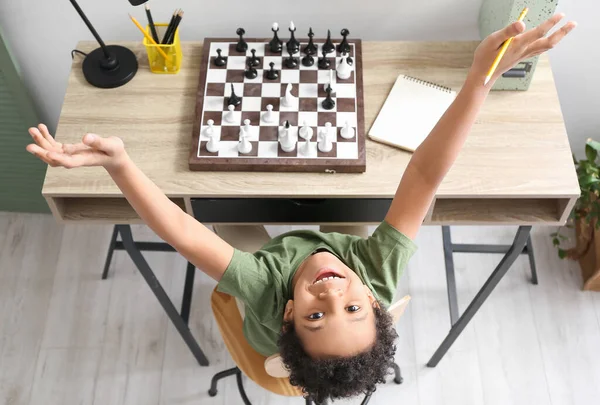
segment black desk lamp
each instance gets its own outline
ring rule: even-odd
[[[75,0],[70,0],[72,4],[100,45],[100,47],[89,53],[85,58],[82,65],[82,70],[86,79],[91,85],[102,88],[113,88],[121,86],[129,82],[136,74],[138,66],[137,58],[133,52],[127,48],[116,45],[111,45],[107,46],[103,41]],[[135,6],[145,3],[148,0],[129,0],[130,3]]]

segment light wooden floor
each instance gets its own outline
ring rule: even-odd
[[[215,282],[198,272],[190,324],[211,362],[211,367],[199,367],[125,253],[115,252],[109,280],[99,280],[111,231],[111,226],[59,225],[49,216],[0,213],[0,404],[152,405],[241,404],[233,379],[221,381],[219,396],[211,399],[207,394],[210,377],[216,372],[232,366],[209,310],[209,296]],[[438,367],[431,370],[424,365],[449,328],[440,227],[424,227],[418,237],[419,248],[402,280],[398,294],[412,294],[413,300],[400,323],[397,360],[403,370],[405,381],[400,387],[391,383],[378,389],[371,404],[394,404],[581,405],[600,403],[600,294],[580,292],[581,281],[576,264],[558,260],[549,238],[550,228],[533,229],[540,285],[529,284],[527,257],[520,258]],[[461,309],[470,301],[499,259],[499,255],[456,255],[456,267]],[[180,304],[186,262],[174,253],[144,253],[175,303]],[[471,242],[510,243],[515,227],[453,227],[454,241]],[[253,404],[303,404],[302,400],[271,396],[249,382],[245,382]],[[134,227],[135,238],[157,239],[143,226]],[[285,231],[287,227],[272,227],[273,234]]]

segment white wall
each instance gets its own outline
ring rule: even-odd
[[[568,18],[577,21],[578,26],[560,46],[550,52],[550,58],[567,130],[572,150],[577,156],[583,156],[585,140],[590,137],[600,141],[600,22],[600,0],[562,0],[559,4],[558,10],[564,12]]]
[[[248,36],[271,36],[270,27],[275,20],[286,30],[290,19],[294,21],[301,36],[312,26],[317,35],[323,35],[329,27],[336,36],[344,26],[351,30],[351,36],[369,40],[478,40],[478,16],[481,0],[318,0],[280,0],[276,1],[256,0],[214,1],[182,0],[152,0],[150,4],[156,21],[168,21],[175,7],[182,7],[186,13],[181,28],[182,40],[200,40],[207,36],[235,36],[235,28],[245,27]],[[27,85],[38,105],[41,117],[53,129],[58,121],[71,64],[70,52],[79,40],[94,39],[67,0],[0,0],[0,26],[20,66]],[[584,139],[591,136],[600,136],[592,131],[599,128],[600,113],[600,86],[598,80],[586,80],[600,63],[597,39],[600,35],[600,28],[593,27],[600,15],[600,3],[593,0],[561,0],[559,9],[567,12],[569,17],[578,21],[580,26],[563,46],[553,51],[551,57],[567,126],[573,147],[577,150]],[[79,0],[80,5],[105,41],[120,40],[141,40],[140,34],[126,15],[131,13],[144,23],[145,17],[143,7],[132,8],[127,0]]]

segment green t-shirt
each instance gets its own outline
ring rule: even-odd
[[[416,248],[412,240],[384,221],[380,224],[372,235],[366,239],[353,235],[302,230],[289,232],[272,239],[255,253],[243,252],[235,249],[232,259],[218,285],[218,290],[238,298],[245,304],[244,335],[252,347],[264,356],[269,356],[278,352],[276,343],[282,326],[284,309],[287,302],[292,296],[292,279],[297,269],[304,260],[318,248],[325,248],[335,255],[359,276],[377,298],[387,307],[392,303],[399,279],[406,265]]]

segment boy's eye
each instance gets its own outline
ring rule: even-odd
[[[360,310],[360,307],[356,305],[353,305],[349,306],[345,309],[349,312],[356,312]]]
[[[307,317],[311,320],[317,320],[322,318],[324,314],[322,312],[318,312],[310,315]]]

